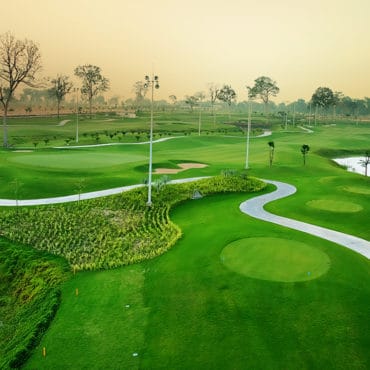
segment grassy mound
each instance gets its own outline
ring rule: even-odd
[[[227,245],[223,250],[221,254],[221,260],[230,270],[249,277],[265,280],[284,282],[291,282],[311,280],[316,278],[327,272],[330,266],[330,261],[328,256],[323,252],[304,243],[291,240],[276,238],[258,238],[248,238],[235,241]]]
[[[67,277],[68,266],[65,261],[54,256],[22,246],[13,244],[4,240],[0,240],[0,348],[0,369],[18,368],[25,362],[30,355],[32,350],[38,343],[42,335],[48,327],[56,312],[60,303],[60,285]]]
[[[324,200],[312,200],[306,203],[310,207],[318,209],[332,212],[347,213],[355,213],[360,211],[364,208],[362,206],[355,203],[346,201]]]
[[[173,185],[157,183],[153,192],[153,206],[148,208],[146,204],[147,198],[147,188],[140,188],[119,195],[74,203],[52,206],[46,206],[31,208],[9,209],[3,209],[0,215],[0,227],[3,234],[10,239],[65,257],[76,271],[82,270],[106,269],[134,263],[155,257],[172,247],[181,235],[181,230],[169,219],[169,210],[176,204],[190,198],[196,189],[204,195],[221,192],[249,192],[261,190],[265,185],[259,180],[227,171],[222,175],[192,183]]]
[[[359,194],[370,195],[370,188],[368,187],[352,186],[344,186],[343,189],[344,190],[351,193]]]

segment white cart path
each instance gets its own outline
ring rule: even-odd
[[[264,210],[264,205],[272,201],[290,196],[296,192],[296,188],[289,184],[281,182],[268,180],[262,180],[268,183],[275,185],[277,189],[270,193],[255,197],[240,204],[240,210],[244,213],[255,218],[259,219],[297,230],[323,238],[350,249],[370,259],[370,242],[364,239],[347,234],[322,227],[273,214]]]

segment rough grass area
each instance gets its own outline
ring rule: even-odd
[[[190,198],[196,189],[204,195],[220,192],[251,192],[260,190],[265,186],[263,182],[254,178],[250,178],[243,174],[226,174],[192,183],[172,185],[157,182],[153,194],[153,207],[147,207],[147,188],[140,188],[119,195],[74,203],[61,205],[30,208],[8,209],[2,209],[0,213],[0,229],[2,234],[8,238],[66,258],[75,271],[113,268],[134,263],[155,257],[172,247],[181,235],[181,231],[169,218],[169,212],[172,207],[180,202]]]
[[[60,285],[68,276],[68,265],[64,260],[39,251],[0,239],[0,369],[18,368],[26,361],[48,327],[56,312],[60,303]]]

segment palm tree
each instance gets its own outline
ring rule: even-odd
[[[273,141],[269,141],[268,143],[269,147],[269,161],[270,167],[272,166],[274,155],[275,145]]]
[[[310,149],[309,145],[305,144],[303,146],[302,144],[301,150],[302,156],[303,154],[303,160],[305,166],[306,163],[306,156]]]

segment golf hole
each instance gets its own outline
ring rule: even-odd
[[[254,238],[239,239],[225,246],[221,253],[221,261],[227,268],[237,273],[253,278],[272,281],[283,282],[296,282],[316,279],[326,273],[330,267],[330,260],[327,254],[309,245],[297,241],[278,238],[269,238],[260,237]]]

